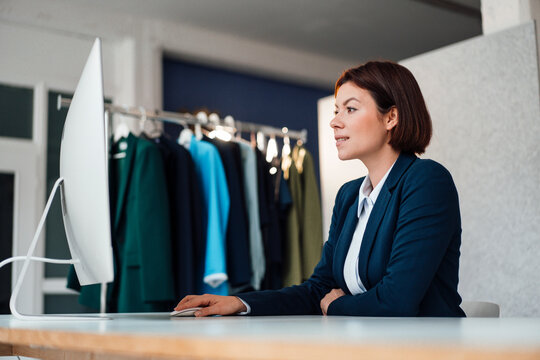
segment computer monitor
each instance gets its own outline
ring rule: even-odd
[[[10,302],[10,310],[17,318],[34,320],[55,319],[81,319],[76,317],[55,317],[24,315],[19,313],[16,308],[16,300],[29,264],[31,260],[55,263],[73,264],[81,285],[112,282],[114,278],[110,220],[107,159],[107,138],[104,111],[101,42],[99,38],[95,41],[75,91],[67,116],[62,135],[60,157],[60,177],[54,185],[26,256],[12,257],[1,262],[0,267],[11,262],[21,260],[25,261],[13,290]],[[57,260],[33,257],[33,253],[55,194],[60,188],[62,209],[65,230],[72,258],[71,260]]]
[[[81,76],[70,105],[62,134],[60,157],[60,176],[63,180],[63,187],[61,192],[64,226],[72,258],[80,260],[74,266],[81,285],[110,282],[113,280],[113,254],[112,256],[107,163],[107,149],[106,126],[104,116],[104,105],[101,48],[100,38],[96,39]]]

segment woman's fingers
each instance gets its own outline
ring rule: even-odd
[[[176,311],[180,310],[184,308],[185,308],[186,303],[188,303],[191,299],[195,297],[194,295],[187,295],[189,296],[185,296],[177,305],[174,309]]]
[[[210,295],[204,294],[206,295],[189,295],[183,298],[178,304],[175,308],[174,310],[179,311],[189,308],[198,307],[208,306],[210,302],[210,299],[211,295]]]
[[[322,314],[322,315],[326,316],[327,314],[326,312],[327,308],[326,301],[327,303],[327,299],[328,293],[323,299],[322,298],[320,302],[320,306]]]
[[[208,295],[208,301],[206,305],[195,313],[195,316],[200,317],[208,316],[213,315],[233,315],[243,311],[247,310],[243,302],[238,298],[234,296],[222,296]]]
[[[194,297],[194,295],[187,295],[189,296],[185,296],[177,305],[175,309],[184,304]]]
[[[328,308],[331,303],[338,298],[345,295],[344,291],[341,289],[333,289],[329,292],[321,299],[320,304],[321,311],[323,315],[327,315]]]
[[[227,315],[221,313],[223,312],[219,311],[219,306],[215,305],[213,306],[204,307],[193,314],[197,317],[204,317],[212,315]]]

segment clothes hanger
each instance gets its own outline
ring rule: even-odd
[[[147,137],[151,139],[159,137],[162,133],[162,129],[160,127],[157,123],[155,119],[148,119],[146,110],[143,106],[139,106],[139,111],[141,115],[140,123],[139,124],[141,134],[143,134],[147,136]],[[151,128],[148,131],[146,130],[147,124],[151,124]]]
[[[129,136],[130,132],[131,132],[129,126],[126,124],[125,119],[123,116],[117,114],[116,116],[117,116],[116,126],[113,131],[113,141],[114,143],[118,142],[121,138],[125,138]],[[126,112],[128,111],[128,106],[125,105],[123,106]]]
[[[237,128],[234,118],[231,116],[232,121],[232,125],[233,131],[235,138],[236,141],[245,141],[242,137],[242,129]],[[228,116],[226,116],[225,120],[227,124],[227,122]]]
[[[306,150],[302,145],[298,145],[293,149],[292,154],[292,161],[294,161],[295,166],[299,174],[302,174],[303,170],[303,165],[304,159],[306,155]]]
[[[116,115],[119,116],[118,123],[113,132],[113,143],[118,143],[118,148],[119,152],[114,154],[110,155],[112,159],[122,159],[126,157],[127,143],[126,141],[121,141],[122,139],[126,139],[129,135],[131,133],[130,129],[126,123],[126,119],[121,115]],[[128,106],[123,106],[127,113],[129,108]]]
[[[260,151],[264,153],[266,150],[266,139],[263,133],[259,131],[256,135],[256,141],[257,147]]]
[[[147,118],[146,111],[144,107],[143,106],[139,106],[140,118],[139,123],[139,127],[140,133],[144,133],[144,128]]]
[[[224,130],[231,135],[231,139],[237,132],[237,130],[235,124],[235,120],[233,116],[229,115],[226,115],[224,119],[224,126],[225,124]],[[239,134],[238,132],[237,136]],[[240,136],[241,138],[241,133]]]
[[[266,162],[271,163],[274,158],[278,156],[277,141],[276,143],[275,135],[271,135],[271,136],[268,142],[266,152]]]
[[[227,133],[223,130],[223,126],[221,126],[219,120],[219,116],[215,113],[211,113],[208,117],[208,121],[209,125],[214,129],[208,133],[207,136],[212,139],[217,138],[221,140],[228,141],[230,140],[230,137],[228,133]]]
[[[156,118],[154,118],[150,120],[150,123],[154,125],[153,126],[150,132],[146,134],[151,138],[154,139],[160,137],[163,133],[163,123],[159,122]]]
[[[114,143],[118,142],[120,139],[125,138],[129,135],[130,131],[130,130],[127,124],[122,120],[120,120],[120,121],[115,128],[113,134],[114,134],[113,139]]]
[[[177,142],[181,145],[188,149],[189,149],[193,135],[194,135],[197,140],[202,140],[203,137],[201,123],[205,124],[209,121],[206,113],[202,112],[197,113],[195,117],[197,121],[194,125],[194,132],[186,125],[180,133]]]
[[[207,135],[211,138],[217,138],[224,141],[231,141],[233,137],[234,133],[234,121],[233,117],[229,115],[225,117],[224,122],[225,126],[220,124],[219,114],[213,113],[208,116],[209,123],[215,128]]]
[[[194,134],[192,130],[189,127],[187,123],[186,124],[185,122],[184,127],[180,133],[178,138],[177,140],[178,144],[179,144],[189,150],[191,142],[191,140]]]
[[[290,167],[292,164],[292,159],[290,155],[291,154],[290,139],[288,135],[287,134],[284,138],[284,144],[282,150],[281,168],[283,172],[283,176],[287,181],[289,177],[289,171]],[[284,127],[282,130],[283,133],[286,134],[288,133],[288,128]]]
[[[288,156],[291,152],[290,141],[290,139],[288,135],[285,135],[288,133],[288,129],[287,127],[283,127],[282,129],[282,133],[285,134],[283,141],[284,142],[282,150],[282,157]]]
[[[269,170],[270,175],[275,175],[278,171],[278,166],[280,166],[276,163],[279,163],[278,156],[279,156],[277,144],[276,139],[274,134],[272,134],[268,142],[267,146],[266,157],[266,161],[272,165]]]
[[[207,125],[208,123],[208,117],[206,113],[201,111],[195,115],[198,120],[194,127],[195,131],[195,136],[198,140],[202,140],[203,136],[202,131],[202,125]]]

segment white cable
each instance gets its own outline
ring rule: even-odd
[[[28,315],[20,314],[16,308],[16,302],[26,273],[30,263],[32,260],[63,264],[74,264],[79,263],[78,259],[73,260],[49,259],[32,256],[36,246],[48,213],[57,190],[62,184],[64,180],[63,178],[59,178],[55,183],[47,202],[43,213],[29,248],[26,256],[17,256],[6,259],[0,263],[0,267],[5,265],[14,261],[24,260],[23,266],[19,274],[10,299],[10,309],[15,318],[22,320],[69,320],[73,321],[90,320],[96,320],[111,319],[100,315],[95,317],[67,316],[56,316]]]
[[[16,301],[29,265],[31,260],[37,260],[47,262],[65,264],[74,264],[79,262],[79,259],[71,260],[49,259],[32,256],[36,246],[48,213],[57,190],[62,184],[64,180],[63,178],[59,178],[54,185],[35,233],[26,256],[18,256],[6,259],[0,263],[0,267],[14,261],[24,260],[23,266],[19,274],[10,299],[10,309],[12,313],[17,319],[24,320],[69,320],[73,321],[90,320],[96,320],[111,319],[100,315],[95,317],[67,316],[56,316],[28,315],[20,314],[16,308]]]
[[[55,183],[52,190],[48,200],[43,214],[41,218],[27,253],[25,257],[25,261],[21,270],[18,277],[15,287],[13,290],[12,295],[10,299],[10,310],[14,316],[21,319],[25,318],[25,316],[19,313],[16,308],[16,300],[29,265],[36,246],[37,242],[45,221],[56,192],[59,186],[63,183],[64,179],[60,177]]]
[[[32,261],[39,261],[47,263],[64,264],[72,264],[79,263],[79,260],[67,259],[53,259],[38,257],[33,257],[34,256],[30,257],[31,262]],[[1,262],[0,263],[0,268],[12,262],[18,261],[22,261],[27,259],[27,256],[17,256],[15,257],[11,257],[6,259]]]

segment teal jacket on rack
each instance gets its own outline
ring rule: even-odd
[[[168,198],[162,158],[158,148],[148,140],[137,138],[131,134],[126,138],[121,140],[114,145],[112,151],[115,156],[111,159],[109,168],[110,180],[112,238],[115,255],[115,277],[113,283],[108,284],[107,305],[107,312],[140,312],[167,311],[175,300],[172,266]],[[79,303],[99,310],[100,296],[100,284],[80,287],[72,268],[68,280],[68,287],[81,291]]]

